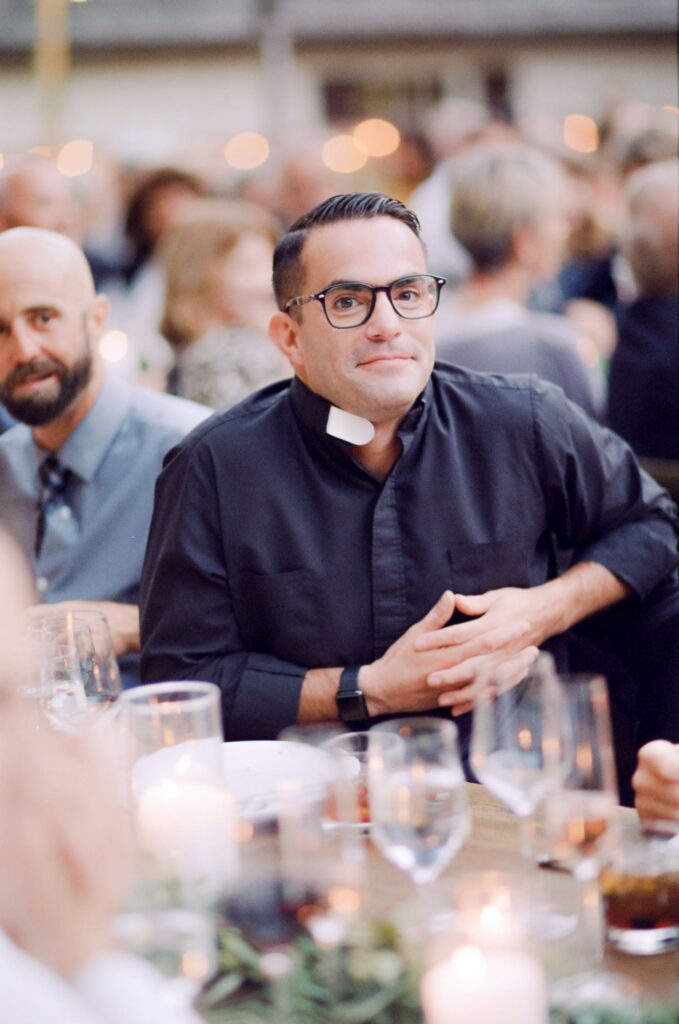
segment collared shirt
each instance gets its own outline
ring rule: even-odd
[[[37,591],[42,602],[53,603],[65,600],[105,600],[137,604],[139,580],[152,508],[154,485],[164,454],[211,411],[191,402],[131,387],[109,373],[93,407],[56,453],[61,464],[70,472],[62,503],[50,510],[40,555],[36,561],[34,549],[39,491],[38,468],[46,454],[35,442],[29,427],[20,423],[0,437],[0,521],[20,544],[34,568]],[[125,659],[126,684],[135,680],[138,658]]]
[[[403,451],[384,481],[376,480],[353,456],[350,445],[326,434],[329,404],[297,380],[269,387],[199,428],[167,458],[159,480],[141,590],[143,680],[190,678],[214,681],[222,688],[226,738],[269,738],[296,719],[303,676],[308,668],[363,664],[374,660],[430,609],[446,588],[471,595],[502,586],[534,587],[555,575],[553,539],[579,559],[599,562],[644,596],[677,565],[676,519],[670,498],[641,472],[628,446],[568,402],[559,389],[531,378],[480,374],[441,364],[398,429]]]

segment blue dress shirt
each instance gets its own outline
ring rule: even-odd
[[[201,405],[127,385],[113,374],[108,374],[94,406],[56,453],[61,464],[71,473],[61,502],[50,509],[40,556],[36,559],[34,549],[39,491],[38,468],[46,454],[35,442],[29,427],[19,423],[0,437],[0,521],[20,544],[33,567],[39,599],[49,604],[67,600],[105,600],[134,604],[138,602],[139,581],[152,509],[154,484],[165,453],[211,412]],[[138,656],[131,656],[121,666],[125,686],[138,682]]]

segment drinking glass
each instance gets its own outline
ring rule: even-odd
[[[373,840],[388,860],[409,874],[415,885],[423,885],[434,880],[462,846],[469,830],[470,818],[464,778],[458,750],[456,726],[448,720],[429,717],[411,717],[388,721],[373,727],[370,734],[368,778]]]
[[[149,875],[179,885],[181,902],[208,902],[217,897],[236,872],[236,841],[233,804],[224,786],[222,764],[222,733],[219,688],[213,684],[200,682],[168,682],[132,688],[121,695],[121,723],[129,774],[131,816],[140,852],[147,860]]]
[[[556,678],[552,658],[542,653],[521,681],[516,683],[508,665],[501,662],[478,678],[479,690],[474,708],[471,745],[471,764],[478,779],[516,815],[519,821],[521,853],[528,859],[533,859],[532,819],[539,805],[547,794],[557,789],[567,770],[570,738],[563,709],[561,688]]]
[[[36,668],[40,706],[50,722],[58,728],[74,730],[91,727],[100,727],[110,721],[117,711],[121,684],[111,631],[106,616],[95,610],[46,613],[31,631]]]
[[[619,843],[618,798],[613,743],[606,680],[601,676],[590,673],[561,677],[567,721],[572,735],[572,747],[567,772],[559,789],[546,797],[544,818],[546,835],[553,860],[571,869],[580,885],[583,938],[591,959],[595,962],[603,957],[603,926],[598,880],[601,868],[609,862]]]

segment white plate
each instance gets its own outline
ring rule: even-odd
[[[225,743],[222,748],[224,776],[227,789],[234,795],[239,816],[251,820],[259,820],[274,816],[280,808],[281,798],[277,791],[277,783],[283,778],[292,778],[301,782],[303,796],[313,798],[331,778],[333,759],[327,752],[309,745],[285,741],[237,741]]]

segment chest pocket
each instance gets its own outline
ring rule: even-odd
[[[313,571],[301,569],[275,574],[262,574],[243,569],[232,578],[232,591],[235,613],[245,648],[249,650],[268,654],[303,666],[313,664],[312,659],[317,648],[319,636],[319,613],[317,577]]]
[[[508,586],[525,587],[530,586],[529,559],[528,543],[525,538],[519,536],[511,539],[482,543],[467,543],[451,545],[448,549],[451,577],[451,589],[464,595],[480,594],[490,590]]]

